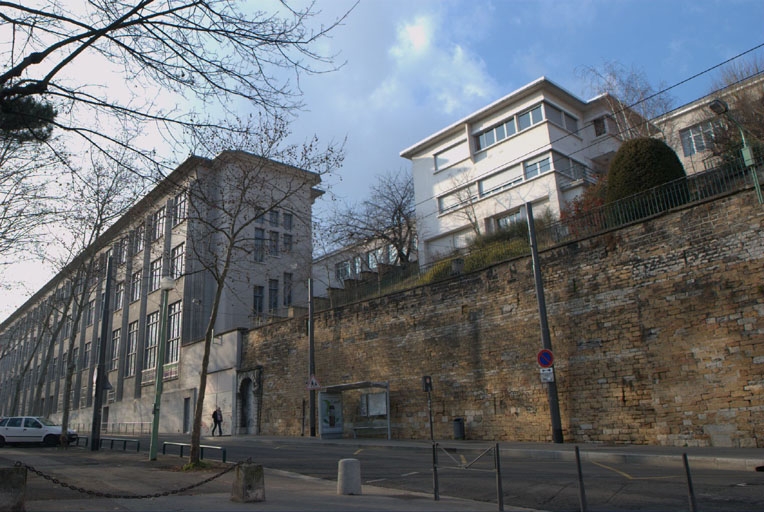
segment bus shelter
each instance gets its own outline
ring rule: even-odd
[[[355,437],[367,432],[382,432],[386,434],[387,440],[391,439],[389,388],[389,382],[363,381],[322,387],[319,393],[319,434],[322,439],[336,439],[344,436],[346,422]],[[350,409],[356,402],[350,402],[346,404],[344,398],[352,392],[359,400],[357,409]]]

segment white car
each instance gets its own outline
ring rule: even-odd
[[[44,417],[22,416],[15,416],[0,419],[0,448],[6,443],[42,443],[49,446],[54,446],[59,444],[62,427]],[[76,442],[78,437],[76,432],[72,430],[68,430],[68,437],[70,444]]]

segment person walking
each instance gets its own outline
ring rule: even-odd
[[[214,438],[216,428],[218,431],[219,436],[222,436],[222,425],[223,419],[221,410],[219,406],[212,412],[213,425],[212,434]]]

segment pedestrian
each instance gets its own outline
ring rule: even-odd
[[[212,412],[213,425],[212,434],[214,438],[216,428],[218,430],[219,436],[222,436],[222,425],[223,419],[221,410],[219,406]]]

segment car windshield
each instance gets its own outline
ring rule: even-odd
[[[40,417],[42,418],[37,418],[43,425],[48,426],[54,426],[57,424],[47,418],[44,418]]]

